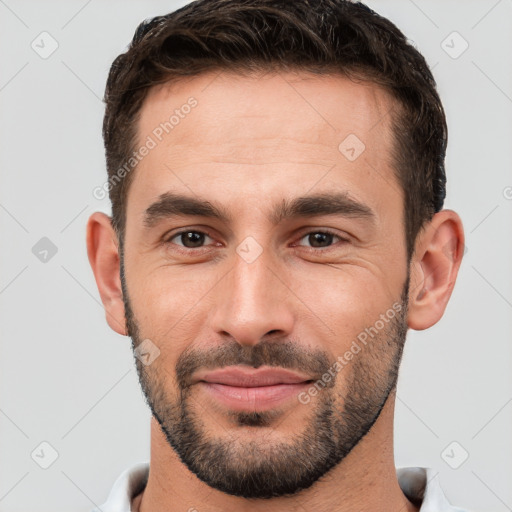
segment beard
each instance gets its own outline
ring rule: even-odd
[[[304,426],[286,438],[273,439],[272,434],[278,432],[279,424],[286,419],[278,408],[265,411],[224,411],[237,431],[222,430],[222,436],[213,436],[207,423],[216,421],[192,395],[195,386],[189,384],[193,373],[200,368],[219,368],[232,365],[248,365],[255,368],[265,365],[301,371],[309,375],[321,376],[333,367],[333,362],[325,351],[305,349],[300,343],[287,340],[262,340],[254,346],[243,346],[234,341],[207,350],[187,349],[180,355],[175,366],[175,396],[169,395],[169,384],[174,381],[169,371],[155,363],[146,366],[135,356],[135,361],[142,390],[153,416],[157,421],[168,442],[185,466],[202,481],[211,487],[228,494],[249,499],[267,499],[295,494],[308,488],[342,461],[370,430],[378,418],[397,382],[399,367],[407,332],[408,274],[400,300],[401,308],[339,372],[344,372],[346,380],[341,389],[335,387],[339,371],[308,405],[299,404],[295,407],[310,407],[311,411]],[[121,277],[127,329],[134,351],[143,340],[128,297],[121,256]],[[268,445],[262,442],[262,434],[254,439],[248,439],[255,430],[264,431],[269,439]]]

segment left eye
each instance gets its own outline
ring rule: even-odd
[[[199,231],[184,231],[174,235],[167,241],[188,248],[195,248],[202,247],[206,240],[206,239],[213,240],[207,234]],[[177,242],[173,242],[176,238]]]
[[[332,233],[328,232],[312,232],[307,234],[300,239],[301,241],[305,240],[309,243],[311,247],[316,248],[320,248],[327,247],[331,245],[335,239],[342,240],[342,238]],[[300,246],[305,244],[299,243]]]

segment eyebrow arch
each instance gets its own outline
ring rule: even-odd
[[[375,223],[377,217],[373,210],[367,205],[352,198],[345,192],[335,192],[331,193],[324,193],[307,196],[299,197],[292,200],[283,200],[282,204],[272,213],[270,220],[276,225],[284,219],[303,217],[309,217],[327,215],[338,215],[353,218],[363,218]]]
[[[291,200],[283,200],[281,204],[275,207],[269,216],[270,223],[276,225],[286,219],[327,215],[339,215],[352,218],[363,218],[375,223],[376,215],[370,207],[352,198],[346,193],[325,193],[295,198]],[[149,229],[155,225],[162,219],[177,216],[199,216],[217,219],[227,224],[232,221],[232,216],[220,206],[185,195],[169,193],[165,193],[159,196],[158,200],[149,206],[143,214],[145,227]]]
[[[144,224],[146,228],[150,228],[157,224],[161,219],[176,216],[199,216],[217,219],[225,223],[229,223],[231,216],[221,208],[214,205],[207,201],[202,201],[192,197],[184,195],[169,193],[164,193],[159,196],[158,200],[149,206],[144,213]]]

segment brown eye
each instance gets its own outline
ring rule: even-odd
[[[178,245],[188,248],[198,248],[203,246],[206,239],[211,239],[208,235],[202,232],[198,231],[184,231],[174,235],[173,237],[169,239],[169,242]]]
[[[339,240],[343,240],[338,236],[329,232],[311,232],[302,237],[300,241],[306,240],[308,244],[300,243],[298,245],[304,245],[309,246],[313,248],[321,248],[328,247],[332,245],[334,241]]]

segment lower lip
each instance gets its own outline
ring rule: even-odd
[[[237,410],[256,410],[261,411],[271,409],[293,398],[297,399],[298,394],[311,383],[307,382],[303,382],[294,384],[280,384],[268,386],[254,387],[239,387],[207,382],[200,382],[204,389],[218,401],[232,409]]]

